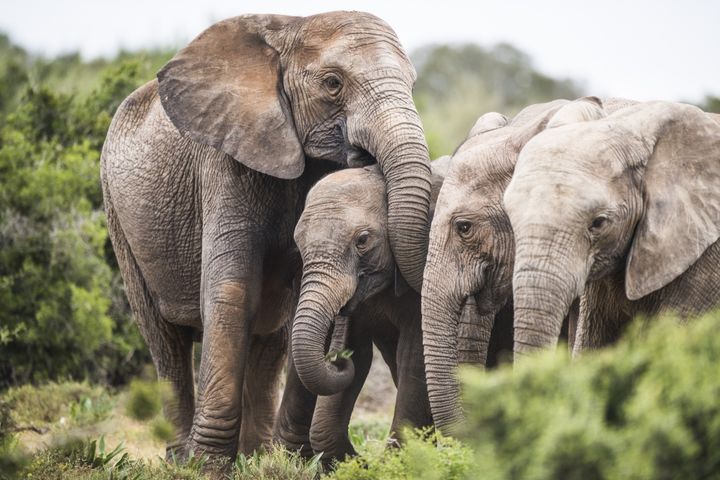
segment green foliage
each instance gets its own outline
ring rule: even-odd
[[[130,393],[126,408],[128,416],[142,421],[150,419],[159,414],[162,406],[162,384],[158,382],[151,382],[139,380],[133,380],[130,385]]]
[[[347,349],[343,349],[345,350],[328,352],[325,357],[325,360],[331,362],[336,362],[340,360],[349,360],[353,354],[353,350]]]
[[[150,427],[153,437],[161,441],[165,442],[169,442],[174,439],[175,431],[171,423],[163,417],[157,417],[151,422]]]
[[[561,98],[574,99],[582,94],[582,89],[575,83],[569,80],[557,80],[536,71],[528,55],[507,44],[499,44],[489,49],[471,44],[458,45],[430,45],[416,51],[411,55],[419,76],[414,91],[415,100],[424,124],[426,135],[432,158],[452,153],[464,138],[478,117],[486,112],[495,111],[511,116],[529,104]]]
[[[49,383],[39,387],[28,385],[11,388],[0,397],[0,401],[10,405],[11,417],[14,424],[41,427],[59,421],[63,416],[74,425],[85,425],[98,422],[108,417],[116,403],[102,387],[94,386],[84,383],[69,382],[60,384],[54,383]]]
[[[314,480],[322,473],[321,458],[320,453],[308,460],[303,459],[298,452],[289,452],[280,447],[274,447],[268,452],[261,454],[257,452],[250,456],[239,454],[236,460],[232,477],[235,480]]]
[[[144,80],[140,76],[143,69],[140,61],[127,61],[108,68],[100,77],[92,94],[84,96],[61,93],[42,83],[56,67],[40,68],[44,60],[31,58],[22,50],[12,46],[6,37],[0,37],[0,51],[9,53],[0,63],[0,84],[12,82],[13,88],[0,91],[0,305],[0,356],[5,360],[0,367],[0,388],[10,385],[62,378],[87,378],[121,384],[149,359],[136,328],[132,325],[114,258],[108,244],[99,178],[100,151],[112,114],[124,97]],[[56,60],[61,65],[69,60],[65,58]],[[24,67],[23,76],[15,71]]]
[[[703,110],[707,112],[711,112],[720,114],[720,97],[712,95],[707,95],[704,100],[700,106]]]
[[[474,449],[477,468],[489,479],[620,479],[710,478],[720,470],[720,382],[716,376],[720,364],[720,314],[706,316],[687,327],[668,319],[658,320],[652,328],[643,331],[644,322],[639,322],[623,341],[614,348],[584,356],[581,361],[571,362],[566,354],[549,352],[523,360],[512,369],[507,368],[497,373],[486,373],[471,369],[461,372],[467,416],[460,434]]]
[[[404,431],[405,443],[402,448],[390,448],[378,443],[372,448],[368,448],[360,455],[337,464],[335,471],[327,475],[327,479],[346,480],[450,480],[463,479],[470,471],[472,454],[469,448],[452,438],[442,436],[438,431],[425,430],[408,430]]]
[[[362,452],[367,448],[372,448],[372,443],[384,442],[388,439],[390,432],[390,426],[388,422],[378,419],[365,419],[361,421],[353,421],[349,426],[348,432],[350,441],[357,450]]]

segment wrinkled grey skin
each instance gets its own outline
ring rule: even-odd
[[[514,262],[515,246],[511,225],[502,205],[504,191],[511,179],[519,153],[526,143],[546,128],[549,120],[570,101],[556,100],[551,102],[527,106],[512,121],[495,111],[479,117],[466,139],[452,157],[452,165],[439,194],[431,226],[429,248],[423,285],[423,328],[426,370],[433,417],[436,425],[444,430],[459,419],[458,390],[454,374],[457,364],[458,341],[462,342],[463,321],[459,318],[462,307],[470,298],[476,304],[484,320],[476,334],[481,356],[485,357],[495,322],[506,321],[508,325],[496,327],[512,330],[512,274]],[[633,102],[622,99],[609,99],[609,108],[616,110]],[[594,100],[576,104],[584,109],[593,109]],[[508,315],[495,316],[502,309],[507,309]],[[572,329],[574,318],[569,318]]]
[[[239,445],[244,453],[271,439],[278,381],[286,349],[285,323],[291,319],[296,297],[291,278],[300,261],[293,259],[293,231],[309,187],[328,171],[346,166],[359,166],[376,159],[383,173],[388,194],[389,238],[401,271],[419,286],[427,240],[430,187],[429,159],[421,125],[411,95],[415,72],[391,27],[369,13],[337,12],[302,18],[271,15],[252,15],[232,18],[213,25],[180,51],[158,74],[158,78],[135,91],[120,106],[111,125],[102,153],[101,174],[110,235],[123,275],[130,303],[160,376],[171,383],[176,399],[164,407],[177,432],[176,439],[168,445],[168,455],[192,453],[234,457]],[[283,411],[275,436],[290,445],[307,441],[293,437],[293,422],[299,412]],[[202,335],[202,356],[195,398],[192,364],[192,341]]]
[[[425,426],[432,423],[424,374],[419,294],[409,288],[397,296],[395,265],[387,234],[388,225],[385,186],[379,169],[375,166],[336,172],[325,177],[312,188],[295,232],[295,238],[303,260],[302,288],[293,327],[293,357],[299,376],[311,392],[325,396],[318,398],[310,432],[311,446],[315,453],[323,452],[325,460],[355,454],[347,435],[347,428],[355,401],[364,383],[371,364],[373,343],[378,347],[390,369],[398,390],[391,433],[398,434],[402,425]],[[449,158],[433,161],[433,198],[437,195]],[[336,352],[349,348],[354,352],[350,360],[326,361],[326,347],[332,331],[332,340],[327,351]],[[473,312],[468,311],[464,322],[473,324]],[[477,359],[469,351],[465,359],[471,361]]]
[[[562,320],[572,300],[582,295],[574,353],[615,342],[626,323],[638,314],[653,315],[670,310],[686,317],[717,307],[720,302],[720,247],[717,241],[720,234],[720,125],[713,117],[692,106],[665,102],[652,102],[631,106],[606,117],[599,107],[596,120],[580,121],[571,114],[532,140],[521,153],[512,180],[505,193],[504,204],[514,231],[517,246],[512,287],[515,305],[514,353],[520,354],[555,345]]]

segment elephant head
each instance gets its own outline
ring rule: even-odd
[[[511,121],[501,114],[493,112],[481,116],[471,130],[469,136],[453,155],[452,164],[438,196],[431,227],[429,247],[422,293],[423,340],[428,391],[435,424],[442,428],[454,422],[460,412],[457,404],[458,390],[454,375],[458,362],[459,347],[466,339],[459,338],[461,313],[466,302],[475,302],[480,314],[492,316],[506,304],[512,293],[511,285],[514,256],[514,241],[511,226],[502,206],[502,195],[511,178],[519,152],[530,139],[545,129],[550,118],[569,101],[558,100],[527,107]],[[489,337],[481,340],[486,350],[489,342]]]
[[[335,327],[331,349],[338,349],[343,342],[338,336],[337,331],[348,332],[347,321],[358,305],[397,282],[396,266],[389,239],[388,207],[382,173],[376,165],[360,169],[347,169],[330,174],[318,182],[309,192],[304,210],[295,229],[295,240],[303,260],[302,285],[293,327],[293,357],[298,374],[305,385],[312,392],[323,395],[334,394],[346,388],[353,378],[354,370],[351,359],[333,362],[328,361],[325,356],[325,349],[333,322]],[[443,178],[433,174],[433,195],[439,190]],[[448,159],[433,162],[433,171],[443,170]]]
[[[417,74],[392,29],[377,17],[361,12],[334,12],[307,17],[294,17],[274,15],[249,15],[232,18],[215,24],[202,33],[160,70],[158,77],[160,98],[167,115],[179,131],[196,141],[214,147],[254,170],[282,179],[295,179],[303,173],[307,157],[336,163],[342,166],[358,166],[377,161],[382,171],[388,199],[389,241],[402,274],[416,289],[420,289],[426,249],[430,187],[429,157],[421,123],[412,99],[412,87]]]
[[[667,285],[687,270],[720,235],[720,125],[696,107],[675,103],[654,102],[629,106],[609,116],[579,123],[569,111],[551,128],[531,140],[521,153],[512,180],[505,193],[504,202],[515,235],[516,251],[513,279],[515,314],[514,351],[521,354],[556,344],[561,324],[571,302],[583,292],[587,284],[612,275],[624,275],[624,290],[629,301],[637,300]]]

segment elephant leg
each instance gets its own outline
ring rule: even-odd
[[[174,426],[175,438],[166,445],[166,459],[183,459],[186,455],[186,440],[191,429],[194,410],[193,339],[193,330],[188,327],[173,325],[162,318],[158,307],[148,290],[143,276],[118,221],[117,215],[105,185],[103,185],[106,195],[105,205],[108,228],[126,289],[128,301],[141,333],[148,347],[160,380],[168,382],[172,389],[172,397],[164,401],[163,408],[164,416]]]
[[[299,451],[303,457],[311,457],[313,453],[310,441],[310,428],[316,406],[317,396],[305,388],[298,375],[293,362],[292,355],[289,355],[285,386],[273,434],[273,439],[289,451]]]
[[[310,440],[314,452],[323,454],[322,458],[324,463],[328,463],[335,459],[341,459],[348,455],[356,455],[355,450],[348,436],[348,428],[355,403],[368,375],[372,361],[372,342],[368,337],[360,338],[355,337],[350,340],[353,351],[353,360],[355,367],[355,374],[353,380],[347,389],[334,395],[319,397],[317,403],[310,431]]]
[[[239,451],[248,455],[262,446],[268,447],[272,438],[274,424],[280,393],[280,377],[286,357],[288,332],[284,324],[278,331],[267,335],[253,335],[250,350],[244,386],[242,418],[239,445]]]
[[[148,345],[157,370],[158,378],[162,381],[168,382],[172,390],[172,396],[163,402],[163,412],[165,417],[173,426],[175,430],[175,438],[166,445],[166,460],[185,458],[187,454],[186,441],[191,430],[194,411],[193,339],[192,329],[161,322],[161,328],[156,328],[159,324],[153,322],[152,326],[148,331]]]
[[[189,438],[189,449],[195,454],[234,458],[237,452],[241,421],[242,399],[247,361],[250,349],[253,321],[258,310],[262,272],[261,263],[253,265],[251,255],[243,265],[243,277],[236,279],[224,279],[214,282],[207,281],[203,271],[203,318],[204,328],[201,364],[198,377],[197,400],[192,429]],[[215,255],[214,258],[222,258],[226,255]]]
[[[432,425],[432,418],[427,390],[423,352],[422,332],[419,326],[415,328],[410,327],[402,329],[398,341],[396,354],[397,362],[397,375],[398,379],[395,409],[390,431],[391,439],[401,438],[403,427],[407,426],[417,428]]]

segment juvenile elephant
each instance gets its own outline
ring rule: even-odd
[[[419,289],[426,250],[430,188],[429,158],[421,124],[411,97],[415,71],[391,27],[376,17],[360,12],[337,12],[301,18],[275,15],[246,15],[222,21],[204,31],[160,70],[157,78],[135,91],[120,105],[109,130],[102,154],[101,171],[108,226],[134,315],[149,347],[160,378],[170,381],[176,398],[164,408],[178,435],[167,447],[181,457],[188,451],[234,457],[241,428],[243,452],[269,440],[276,409],[276,386],[285,353],[284,324],[291,319],[296,297],[292,284],[293,231],[310,185],[330,170],[378,161],[388,195],[389,241],[400,270],[412,285]],[[290,445],[307,440],[293,437],[294,412],[283,411],[276,436]],[[202,356],[195,400],[192,361],[193,339],[202,335]]]
[[[306,205],[295,231],[295,238],[303,260],[302,286],[293,328],[292,351],[298,374],[310,391],[325,396],[318,398],[310,432],[312,450],[325,453],[324,458],[339,458],[355,452],[347,436],[348,426],[355,401],[365,381],[371,364],[373,343],[378,347],[390,369],[398,390],[391,432],[397,434],[401,425],[424,426],[432,423],[425,380],[422,346],[420,295],[410,288],[398,293],[396,267],[389,241],[385,187],[380,170],[373,166],[332,173],[318,182],[308,194]],[[437,195],[449,158],[432,161],[434,199]],[[353,350],[352,358],[329,360],[325,353],[331,330],[330,356],[346,348]],[[467,311],[466,323],[472,323],[472,311]]]
[[[486,356],[493,328],[512,333],[512,277],[515,249],[513,231],[502,204],[504,192],[512,176],[519,153],[528,141],[546,129],[551,118],[557,122],[565,115],[593,118],[595,106],[593,98],[583,98],[576,101],[560,100],[528,106],[510,120],[494,111],[480,117],[465,140],[452,157],[452,165],[438,196],[431,227],[429,247],[422,293],[425,362],[430,400],[435,424],[442,428],[454,423],[460,411],[457,400],[458,390],[454,377],[457,364],[458,340],[463,338],[457,331],[464,323],[459,321],[462,305],[472,299],[483,316],[477,341],[481,358]],[[633,103],[629,100],[613,98],[608,100],[608,108],[614,111]],[[506,321],[507,325],[495,326],[495,321]],[[508,313],[495,316],[502,308]]]
[[[515,309],[514,351],[520,354],[556,344],[562,318],[575,298],[582,294],[575,352],[606,345],[617,339],[623,327],[638,313],[650,316],[670,310],[686,317],[720,306],[720,123],[695,107],[676,103],[656,102],[633,105],[606,117],[598,104],[596,121],[577,122],[570,115],[529,142],[521,153],[512,179],[503,199],[517,241],[513,281]]]

